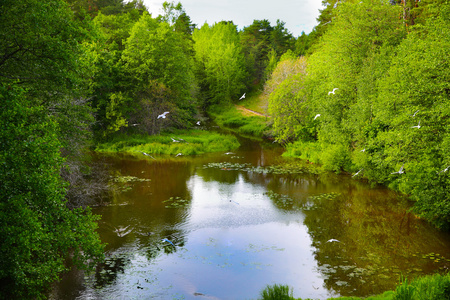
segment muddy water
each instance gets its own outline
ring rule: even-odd
[[[261,290],[268,284],[286,284],[292,287],[295,297],[322,299],[334,296],[367,296],[394,288],[402,275],[411,278],[419,275],[446,271],[450,265],[450,236],[436,231],[409,213],[407,200],[384,188],[374,188],[343,175],[302,173],[301,168],[289,169],[295,174],[287,174],[270,166],[281,163],[280,150],[272,145],[242,140],[242,147],[232,154],[219,153],[195,157],[175,157],[159,160],[121,156],[103,158],[110,166],[116,190],[106,205],[94,207],[95,213],[102,215],[99,231],[102,241],[107,243],[107,260],[92,274],[85,274],[75,270],[65,276],[60,284],[54,288],[52,297],[58,299],[257,299]]]

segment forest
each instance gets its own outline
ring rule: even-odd
[[[241,96],[265,94],[268,98],[269,130],[265,135],[287,148],[285,154],[322,166],[323,170],[351,174],[354,179],[387,186],[408,196],[414,202],[413,213],[443,230],[450,230],[450,4],[448,0],[323,0],[317,26],[309,33],[294,37],[281,19],[272,25],[268,20],[257,20],[240,30],[230,19],[214,24],[193,24],[181,3],[164,2],[161,16],[151,16],[141,0],[3,0],[0,5],[0,196],[0,298],[44,298],[51,284],[73,263],[82,268],[90,268],[103,258],[103,246],[96,232],[98,216],[92,214],[89,206],[106,191],[85,150],[124,136],[157,136],[180,130],[190,130],[205,114],[213,115],[238,102]]]

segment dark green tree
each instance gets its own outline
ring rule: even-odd
[[[69,210],[65,203],[65,185],[59,174],[63,163],[60,153],[61,145],[58,140],[58,132],[57,125],[42,106],[34,106],[27,98],[25,91],[13,85],[1,85],[0,91],[0,241],[0,299],[20,299],[43,298],[51,283],[59,279],[59,275],[67,269],[66,261],[69,257],[80,267],[86,267],[102,258],[102,247],[95,231],[97,218],[92,215],[89,210],[79,209]]]

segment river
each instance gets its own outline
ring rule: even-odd
[[[265,285],[282,284],[291,286],[295,297],[322,299],[335,296],[367,296],[394,289],[402,275],[411,279],[417,276],[447,271],[450,266],[450,235],[438,231],[408,212],[409,203],[406,198],[383,187],[374,187],[345,175],[304,171],[307,167],[288,167],[289,173],[272,166],[280,164],[292,165],[281,157],[281,148],[271,144],[241,138],[241,147],[232,153],[216,153],[193,157],[178,157],[156,160],[147,157],[115,156],[97,157],[106,162],[115,181],[115,191],[107,203],[93,208],[94,212],[101,215],[98,231],[103,242],[107,243],[106,261],[89,275],[75,269],[65,275],[50,296],[55,299],[257,299]]]

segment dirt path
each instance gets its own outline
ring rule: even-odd
[[[235,107],[243,114],[241,115],[248,116],[255,116],[269,117],[266,115],[261,113],[248,109],[243,106],[239,105],[235,105]]]

